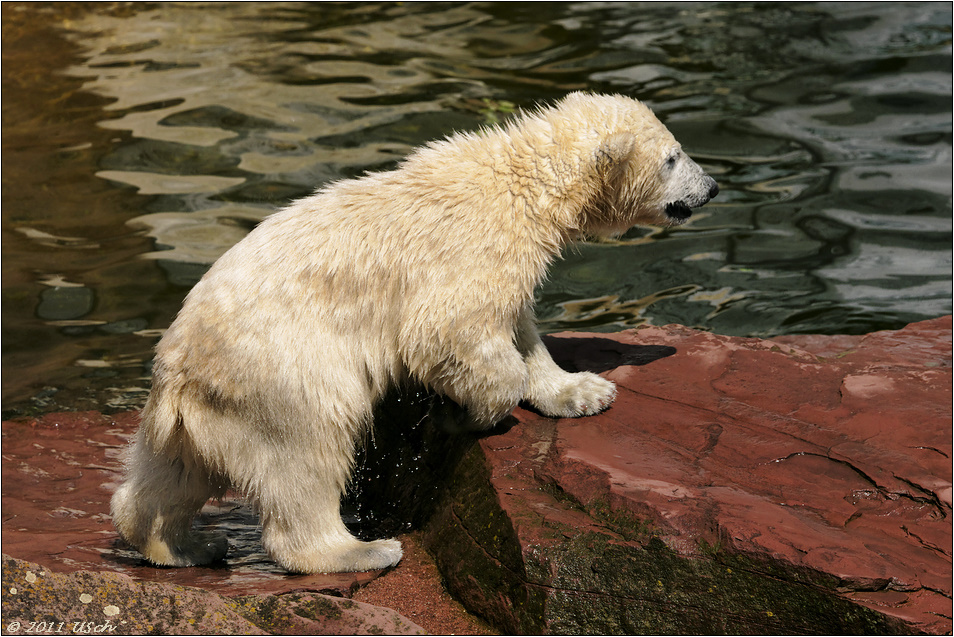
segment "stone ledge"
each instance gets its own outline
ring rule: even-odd
[[[719,336],[678,326],[648,327],[618,334],[560,334],[546,340],[556,359],[567,368],[605,372],[621,389],[615,406],[590,418],[553,420],[522,408],[508,430],[484,437],[458,467],[446,503],[429,525],[428,538],[450,589],[468,607],[509,632],[590,633],[949,633],[951,629],[951,317],[860,337],[790,337],[768,340]]]

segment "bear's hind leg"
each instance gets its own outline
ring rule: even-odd
[[[129,451],[126,480],[112,496],[111,511],[114,523],[123,538],[136,547],[149,562],[161,566],[191,566],[207,564],[224,559],[228,546],[225,536],[220,533],[192,530],[192,522],[199,509],[212,497],[222,495],[226,486],[213,478],[204,468],[155,450],[141,431]]]
[[[392,539],[364,542],[351,535],[340,517],[340,500],[344,483],[327,468],[320,472],[309,471],[300,466],[290,466],[286,465],[281,472],[264,471],[257,486],[257,498],[263,526],[262,540],[266,550],[273,559],[291,572],[309,573],[356,572],[387,568],[398,563],[403,555],[400,541]]]

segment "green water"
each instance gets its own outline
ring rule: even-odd
[[[148,388],[150,350],[208,264],[275,208],[329,181],[394,166],[411,148],[458,130],[468,130],[506,118],[514,107],[528,107],[578,89],[622,93],[647,101],[688,150],[720,183],[720,196],[677,229],[634,229],[618,241],[574,247],[554,268],[537,298],[542,330],[616,330],[647,323],[678,323],[727,334],[765,336],[796,333],[865,333],[951,312],[952,180],[951,147],[951,5],[947,3],[403,3],[3,4],[3,402],[5,413],[66,407],[119,409],[140,404]]]

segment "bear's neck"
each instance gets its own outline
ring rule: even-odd
[[[494,128],[475,133],[459,134],[445,141],[433,144],[422,152],[427,153],[426,165],[443,166],[466,179],[473,187],[470,195],[486,203],[486,207],[510,211],[512,228],[532,238],[548,255],[548,260],[557,256],[565,245],[583,238],[582,224],[586,207],[597,195],[598,182],[594,162],[583,161],[593,153],[576,147],[573,141],[557,139],[550,123],[531,115],[506,129]],[[436,154],[443,155],[441,161],[433,162]]]

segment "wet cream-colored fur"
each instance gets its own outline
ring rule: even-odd
[[[597,413],[613,403],[615,385],[593,373],[566,373],[553,362],[537,334],[532,308],[533,291],[564,244],[593,235],[613,235],[637,224],[677,224],[716,193],[715,182],[682,152],[678,143],[647,107],[631,98],[574,93],[552,107],[525,114],[505,127],[451,137],[415,151],[398,169],[332,184],[272,215],[220,258],[189,294],[180,313],[158,345],[151,394],[142,414],[142,425],[128,452],[126,479],[112,499],[112,514],[119,532],[154,564],[183,566],[208,563],[224,557],[228,547],[223,535],[192,530],[193,517],[208,499],[233,486],[248,494],[260,510],[264,546],[274,560],[294,572],[362,571],[397,564],[403,552],[397,540],[359,541],[348,532],[339,515],[339,500],[349,480],[356,446],[369,426],[373,406],[390,387],[411,379],[459,404],[463,424],[476,429],[490,428],[523,400],[550,417],[573,417]]]

